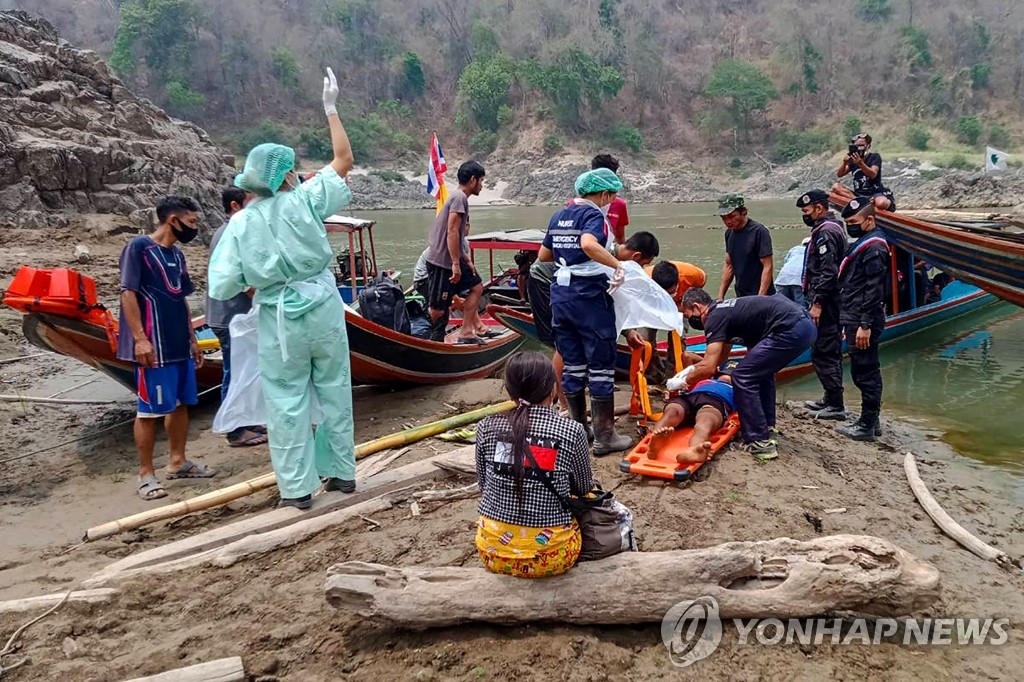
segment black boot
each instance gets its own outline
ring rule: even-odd
[[[829,404],[827,397],[823,396],[821,399],[814,401],[805,401],[803,404],[806,409],[811,412],[818,412],[825,409]]]
[[[852,424],[841,426],[836,428],[837,433],[856,441],[873,442],[881,432],[877,415],[862,415],[861,418]]]
[[[618,434],[615,429],[614,402],[613,397],[599,398],[591,396],[591,413],[593,418],[595,435],[594,450],[594,456],[602,456],[627,450],[633,445],[634,441],[628,436]]]
[[[443,315],[435,320],[431,320],[430,335],[429,340],[444,343],[448,319],[448,315]]]
[[[592,444],[595,438],[593,429],[589,426],[586,411],[586,395],[584,391],[565,395],[571,418],[583,425],[589,443]]]

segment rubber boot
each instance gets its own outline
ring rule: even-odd
[[[584,391],[565,395],[570,415],[573,420],[582,424],[587,435],[588,443],[592,444],[595,438],[593,429],[589,426],[586,411],[586,396]]]
[[[594,448],[594,455],[598,457],[627,450],[633,445],[634,441],[628,436],[618,434],[615,429],[614,401],[613,397],[598,398],[591,396],[591,413],[593,417],[595,437]]]
[[[806,409],[811,412],[817,412],[823,410],[829,406],[828,398],[824,396],[820,399],[815,401],[805,401],[803,404]]]
[[[445,334],[448,321],[448,315],[443,315],[436,320],[431,321],[429,340],[443,343],[445,339]]]

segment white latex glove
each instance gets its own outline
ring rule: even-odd
[[[610,277],[609,280],[608,294],[612,294],[625,283],[625,273],[622,267],[618,267]]]
[[[337,114],[336,104],[339,94],[339,89],[336,78],[332,70],[329,66],[326,70],[327,74],[324,79],[323,96],[323,104],[326,115]]]
[[[695,371],[696,365],[692,365],[685,368],[666,382],[666,386],[669,391],[673,391],[688,390],[689,387],[688,382],[689,376]]]

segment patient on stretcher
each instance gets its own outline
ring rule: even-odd
[[[662,417],[653,425],[652,434],[656,436],[667,434],[679,427],[693,427],[693,433],[688,447],[677,455],[677,461],[684,464],[703,463],[712,455],[711,435],[721,429],[734,409],[733,388],[728,374],[720,373],[714,379],[701,381],[688,392],[682,393],[667,402]],[[652,447],[649,457],[655,457],[655,449]]]

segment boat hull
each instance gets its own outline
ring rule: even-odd
[[[997,302],[997,297],[976,287],[962,282],[954,281],[944,289],[941,301],[888,317],[881,341],[886,344],[986,306]],[[531,340],[541,344],[531,313],[507,307],[492,305],[487,308],[489,314],[502,324]],[[786,379],[812,370],[810,351],[806,351],[778,374],[778,379]],[[623,379],[628,379],[632,351],[624,342],[617,345],[616,374]],[[704,336],[687,337],[687,350],[698,353],[704,352]],[[734,346],[729,359],[744,357],[746,348]],[[665,344],[659,344],[659,353],[665,354]],[[843,352],[848,352],[844,343]]]
[[[480,346],[434,342],[400,334],[351,313],[346,313],[353,382],[359,384],[404,385],[443,385],[492,375],[525,340],[510,331]],[[90,320],[43,313],[31,313],[24,316],[23,330],[27,340],[37,347],[72,357],[102,372],[135,393],[134,363],[116,359],[103,326]],[[197,383],[201,392],[216,388],[221,382],[223,366],[219,357],[208,357],[201,368],[197,369]]]

